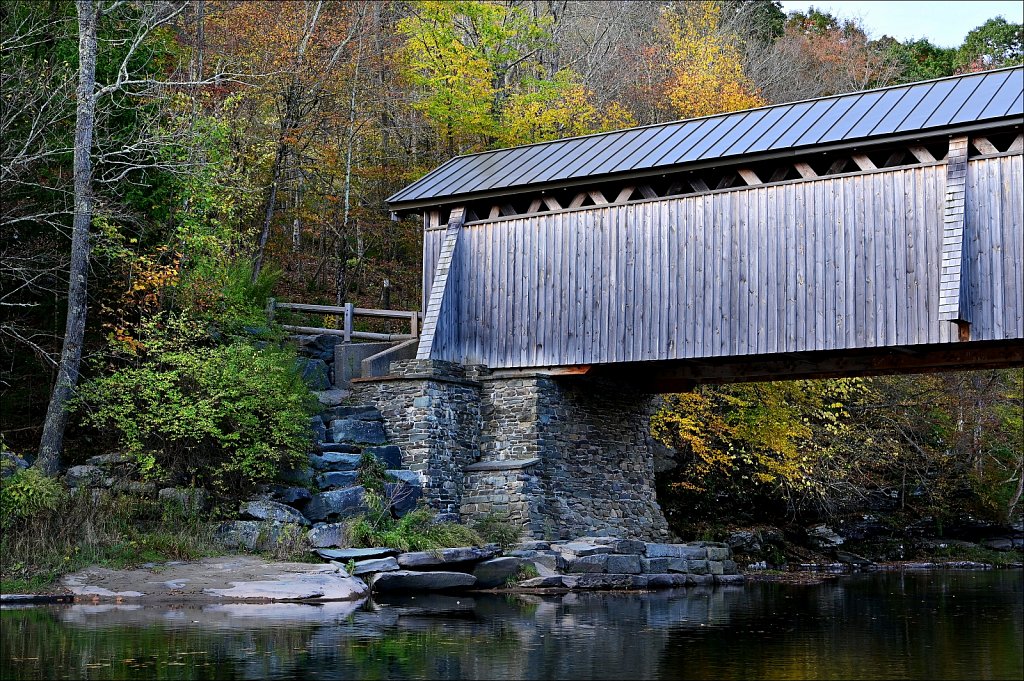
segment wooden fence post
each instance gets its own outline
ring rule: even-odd
[[[275,314],[276,298],[270,297],[267,302],[266,311],[268,323],[273,323]]]
[[[344,308],[344,335],[343,339],[344,343],[350,343],[352,338],[353,325],[354,307],[354,303],[345,303]]]

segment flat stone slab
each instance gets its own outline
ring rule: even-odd
[[[401,569],[395,557],[388,557],[386,558],[378,558],[360,561],[355,564],[352,574],[357,576],[365,574],[398,570]]]
[[[368,592],[368,587],[362,580],[348,575],[342,570],[334,573],[306,574],[286,574],[276,575],[270,580],[233,582],[231,588],[223,589],[206,589],[204,593],[234,600],[354,600],[364,597]]]
[[[391,478],[398,481],[403,482],[408,485],[422,488],[423,480],[419,472],[415,471],[398,469],[386,469],[386,475]]]
[[[373,581],[373,590],[382,592],[393,591],[418,590],[442,590],[466,588],[474,586],[477,580],[473,575],[461,572],[433,571],[425,572],[405,570],[378,573]]]
[[[330,471],[318,476],[316,480],[319,487],[323,489],[332,488],[345,488],[357,485],[358,471]]]
[[[651,558],[665,557],[672,558],[701,559],[708,559],[707,547],[701,545],[646,543],[646,557]]]
[[[473,561],[482,561],[496,556],[498,552],[497,547],[464,547],[443,549],[439,551],[429,551],[405,553],[398,556],[398,562],[401,567],[408,568],[430,567],[456,563],[463,563]]]
[[[523,588],[560,588],[564,587],[562,575],[551,575],[533,578],[519,582],[518,587]]]
[[[222,556],[187,562],[172,562],[125,570],[92,567],[64,577],[61,585],[80,597],[106,600],[201,601],[258,599],[273,600],[319,599],[349,600],[365,597],[368,588],[361,580],[350,577],[333,565],[277,562],[254,556]]]
[[[533,466],[540,463],[540,458],[532,458],[528,459],[518,459],[477,462],[464,467],[464,472],[500,471],[517,470]]]
[[[323,549],[316,551],[320,556],[326,559],[344,562],[351,560],[359,561],[374,558],[382,558],[394,556],[399,553],[396,549],[385,547],[376,547],[372,548],[354,548],[332,549]]]
[[[647,589],[649,581],[647,575],[621,574],[582,574],[567,578],[563,578],[563,582],[567,587],[584,590],[624,590]]]
[[[342,389],[328,389],[330,390],[313,391],[319,403],[326,407],[336,407],[351,394],[351,391]]]
[[[311,465],[318,471],[356,471],[362,456],[358,453],[339,452],[327,451],[319,455],[314,454],[309,457]]]
[[[344,443],[382,445],[388,441],[381,421],[368,421],[348,418],[350,419],[337,419],[331,421],[331,440],[336,443]]]
[[[556,545],[552,545],[552,549],[564,554],[569,552],[577,557],[583,557],[601,554],[609,554],[614,552],[612,546],[596,544],[588,542],[570,542],[564,544]]]
[[[336,405],[329,409],[324,411],[323,416],[325,421],[340,419],[349,419],[369,421],[381,421],[383,418],[381,413],[375,406],[369,405],[352,405],[340,406]]]

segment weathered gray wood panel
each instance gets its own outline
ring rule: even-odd
[[[939,318],[946,181],[946,165],[939,164],[718,193],[472,224],[463,228],[451,277],[454,306],[439,320],[433,357],[502,368],[641,361],[955,342],[956,326]],[[978,235],[964,246],[974,267],[968,268],[973,309],[972,340],[1024,338],[1022,156],[1015,155],[969,161],[967,178],[966,231]]]
[[[1022,293],[1024,250],[1024,194],[1022,187],[1024,175],[1024,156],[1015,155],[972,161],[968,163],[965,215],[965,230],[971,237],[965,245],[971,266],[967,268],[973,317],[970,333],[971,340],[990,340],[1024,337],[1024,297]]]

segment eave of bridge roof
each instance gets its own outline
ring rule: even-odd
[[[743,159],[826,148],[834,149],[893,138],[910,138],[1001,123],[1024,115],[1024,67],[1013,67],[735,112],[455,157],[387,199],[396,212],[488,196],[509,195],[548,186],[564,186],[614,177],[646,174],[722,162],[735,163]]]

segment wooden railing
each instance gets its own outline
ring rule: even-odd
[[[406,311],[360,308],[355,307],[353,303],[347,303],[342,306],[334,306],[278,302],[273,298],[269,298],[267,306],[267,316],[269,321],[273,321],[277,310],[292,310],[298,312],[307,312],[339,315],[344,319],[341,329],[285,325],[281,326],[286,330],[294,333],[342,335],[345,343],[356,340],[391,341],[403,341],[419,338],[420,313],[415,311]],[[353,330],[354,317],[366,317],[408,320],[410,330],[409,334],[393,334],[358,331]]]

